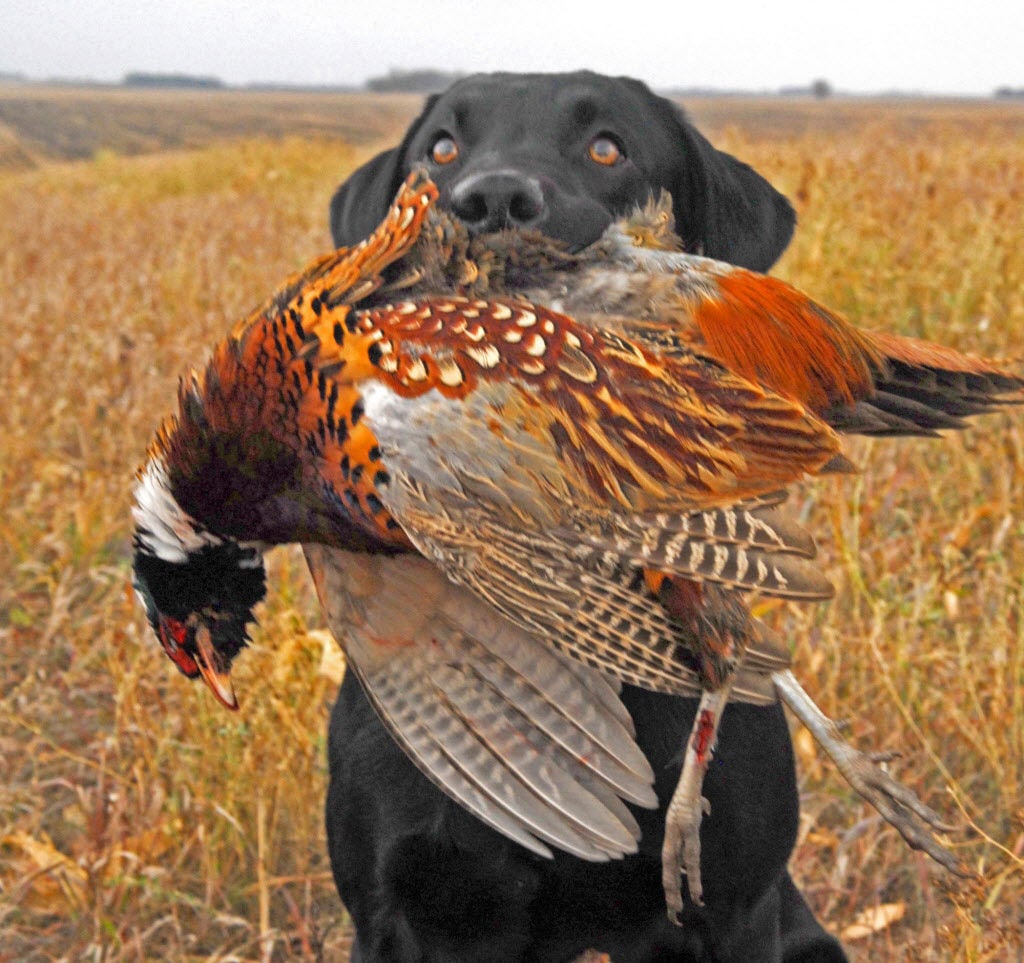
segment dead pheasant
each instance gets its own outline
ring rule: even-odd
[[[876,435],[931,434],[1021,395],[1024,379],[937,345],[855,328],[781,282],[706,259],[674,253],[666,208],[654,206],[576,255],[542,238],[512,233],[468,240],[458,225],[429,209],[437,191],[417,174],[402,189],[388,218],[365,243],[320,258],[220,343],[207,367],[181,382],[178,411],[157,433],[135,489],[135,581],[161,644],[186,676],[202,675],[225,706],[237,706],[227,675],[264,589],[261,550],[274,543],[303,542],[331,625],[374,704],[399,743],[435,782],[487,822],[539,853],[550,843],[592,860],[635,850],[638,827],[621,800],[653,806],[652,773],[632,739],[629,718],[605,678],[701,699],[680,783],[669,813],[664,855],[666,899],[673,919],[680,906],[680,855],[692,898],[699,903],[700,787],[726,700],[787,701],[852,783],[915,846],[952,868],[956,861],[932,836],[939,817],[841,739],[789,672],[788,654],[747,611],[745,592],[808,600],[827,598],[832,589],[813,562],[814,541],[779,510],[787,486],[807,475],[850,469],[837,430]]]

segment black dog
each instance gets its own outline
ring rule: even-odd
[[[622,698],[636,722],[638,742],[655,768],[661,811],[636,811],[643,833],[640,853],[622,861],[593,865],[561,853],[552,861],[536,857],[483,825],[442,794],[409,761],[385,730],[352,674],[347,675],[332,714],[329,749],[331,780],[326,811],[331,860],[338,890],[358,930],[353,961],[567,961],[591,947],[607,952],[615,962],[657,960],[845,960],[839,945],[818,924],[785,869],[797,829],[798,803],[790,737],[782,709],[731,705],[723,717],[717,752],[703,787],[712,809],[702,825],[702,862],[706,907],[687,906],[681,928],[666,919],[660,872],[664,809],[679,776],[682,745],[692,723],[697,703],[625,687]],[[381,154],[355,172],[338,190],[331,204],[331,228],[336,245],[355,243],[375,227],[411,166],[426,164],[441,191],[441,202],[476,231],[529,226],[580,248],[596,239],[612,219],[665,188],[674,198],[677,228],[689,250],[759,270],[770,268],[789,242],[796,218],[788,202],[752,169],[710,145],[675,106],[636,81],[582,73],[560,75],[485,75],[466,78],[429,101],[398,147]]]

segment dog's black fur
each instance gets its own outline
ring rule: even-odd
[[[701,832],[706,908],[686,907],[681,928],[667,922],[659,870],[665,807],[679,775],[683,742],[693,721],[697,702],[624,687],[623,698],[636,723],[639,743],[655,768],[660,811],[636,811],[643,833],[639,854],[621,861],[593,865],[561,853],[552,861],[534,856],[480,823],[447,798],[415,768],[386,732],[353,675],[346,676],[331,720],[329,750],[331,779],[326,814],[331,859],[338,890],[357,927],[353,961],[569,961],[589,947],[609,953],[615,962],[666,960],[845,961],[840,945],[819,926],[785,869],[797,829],[798,805],[791,742],[782,709],[731,705],[723,718],[717,750],[703,787],[712,807]],[[689,249],[761,271],[771,266],[788,244],[796,220],[789,202],[752,169],[710,145],[675,106],[637,81],[582,72],[562,75],[479,75],[459,81],[443,94],[430,98],[398,147],[378,155],[341,185],[330,206],[334,243],[353,244],[374,229],[411,166],[426,163],[441,191],[441,202],[478,231],[509,225],[537,228],[580,248],[596,239],[613,218],[665,188],[674,198],[677,227]],[[611,138],[622,154],[615,166],[598,165],[587,152],[595,138]],[[432,147],[444,136],[458,145],[458,156],[445,165],[432,160]]]

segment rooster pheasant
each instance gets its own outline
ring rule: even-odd
[[[833,590],[814,562],[814,542],[781,509],[787,486],[808,475],[851,470],[837,432],[927,436],[1020,396],[1024,380],[983,361],[929,343],[855,328],[782,282],[699,257],[675,253],[669,207],[662,202],[615,226],[593,247],[572,254],[546,238],[511,232],[469,239],[458,223],[433,210],[434,185],[417,173],[404,184],[386,221],[360,245],[326,255],[286,282],[271,302],[237,325],[206,366],[181,382],[177,410],[158,431],[135,487],[135,584],[165,652],[188,677],[202,676],[222,703],[237,707],[228,675],[264,591],[262,548],[287,541],[304,543],[322,603],[355,671],[392,734],[427,775],[486,822],[540,854],[551,844],[592,860],[634,852],[639,829],[622,800],[653,807],[652,776],[614,689],[615,680],[701,699],[666,829],[663,879],[671,917],[681,908],[680,868],[699,904],[701,784],[726,701],[786,701],[856,786],[908,840],[953,869],[956,860],[932,836],[939,817],[844,741],[796,682],[784,649],[748,611],[746,592],[803,600],[826,599]]]

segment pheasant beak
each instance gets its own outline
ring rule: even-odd
[[[235,695],[228,670],[221,667],[221,660],[213,645],[210,630],[205,624],[198,624],[195,633],[196,656],[195,663],[202,677],[220,703],[228,709],[233,711],[238,710],[239,704]]]

